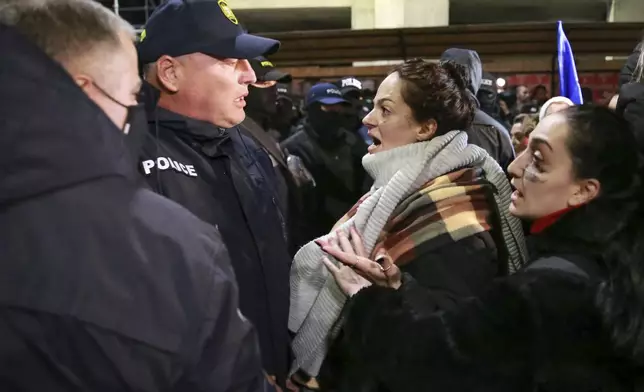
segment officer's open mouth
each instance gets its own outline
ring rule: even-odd
[[[245,98],[247,94],[244,95],[234,100],[235,104],[242,108],[246,106],[246,103]]]

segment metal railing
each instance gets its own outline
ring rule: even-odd
[[[136,0],[137,5],[131,5],[132,1],[127,2],[127,5],[122,4],[122,1],[117,0],[113,0],[112,8],[115,13],[122,16],[127,20],[128,20],[139,32],[145,24],[156,7],[159,6],[162,0]]]

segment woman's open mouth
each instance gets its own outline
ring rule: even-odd
[[[379,149],[381,145],[381,141],[377,138],[373,136],[372,137],[372,143],[368,148],[368,152],[371,153],[375,153]]]
[[[511,195],[511,201],[514,202],[519,199],[523,197],[523,193],[518,190],[514,190],[514,191]]]

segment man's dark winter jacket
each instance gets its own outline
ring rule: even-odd
[[[644,153],[644,83],[631,82],[622,85],[619,91],[619,96],[617,104],[616,112],[622,115],[630,124],[635,134],[641,151]]]
[[[344,342],[348,349],[347,363],[358,364],[351,371],[362,376],[362,392],[369,386],[379,391],[504,391],[580,391],[635,391],[644,370],[627,356],[621,356],[615,351],[596,302],[598,285],[608,276],[603,255],[609,245],[604,238],[623,223],[632,208],[612,205],[600,209],[591,204],[567,213],[544,231],[534,237],[530,247],[533,261],[527,268],[509,277],[499,279],[489,287],[485,294],[462,302],[449,311],[435,312],[434,302],[443,294],[439,291],[422,287],[410,278],[403,279],[403,284],[399,290],[371,287],[360,292],[350,300],[346,315]],[[626,298],[615,298],[621,306],[637,306],[625,302]]]
[[[236,128],[225,130],[206,122],[188,118],[156,106],[148,100],[149,132],[139,155],[139,169],[151,189],[177,202],[208,223],[218,227],[229,253],[239,287],[241,311],[253,322],[258,331],[264,368],[268,374],[276,376],[281,383],[285,380],[290,358],[290,337],[287,329],[289,302],[289,273],[291,260],[286,242],[286,223],[276,202],[274,174],[270,159],[255,143]]]
[[[299,248],[314,238],[312,233],[306,232],[309,225],[308,220],[310,219],[303,209],[302,198],[303,191],[296,182],[287,165],[287,158],[274,138],[252,118],[248,113],[246,118],[239,127],[243,134],[253,139],[257,144],[257,148],[261,148],[263,152],[257,150],[257,154],[266,154],[270,156],[273,169],[272,189],[274,190],[278,206],[286,223],[288,244],[291,256],[294,256]]]
[[[372,182],[362,165],[362,159],[367,152],[367,145],[354,133],[343,131],[340,140],[325,144],[309,123],[305,121],[298,129],[296,133],[284,141],[281,145],[283,149],[294,155],[299,156],[316,181],[316,186],[303,196],[304,210],[311,226],[306,230],[310,238],[315,238],[328,233],[337,222],[363,196],[368,192]]]
[[[636,47],[631,55],[629,55],[625,64],[622,68],[620,72],[619,82],[619,86],[621,87],[626,84],[632,82],[632,77],[637,65],[641,52],[643,49],[644,45],[641,43],[636,46]]]
[[[508,167],[515,157],[515,153],[508,133],[503,126],[486,113],[479,109],[477,109],[475,116],[471,125],[466,131],[468,135],[468,142],[478,146],[487,151],[490,156],[498,162],[502,169],[506,172]]]
[[[477,108],[472,125],[465,131],[468,135],[468,142],[478,146],[486,150],[491,157],[497,161],[503,170],[507,172],[507,168],[514,159],[515,154],[509,134],[509,131],[502,125],[481,109]],[[469,89],[475,97],[480,87],[483,73],[481,61],[477,52],[472,50],[452,48],[443,53],[441,59],[453,61],[467,68],[469,79]]]
[[[12,30],[0,25],[0,224],[0,391],[107,391],[261,391],[264,383],[256,336],[249,322],[239,314],[237,289],[227,253],[217,231],[175,203],[133,184],[134,174],[124,146],[124,135],[92,101],[82,92],[64,70]]]
[[[640,147],[640,151],[644,152],[644,81],[637,82],[633,81],[633,74],[636,68],[643,46],[641,42],[628,58],[620,73],[620,88],[618,93],[619,97],[616,107],[616,112],[622,115],[630,124],[637,138]]]

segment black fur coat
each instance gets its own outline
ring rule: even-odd
[[[341,337],[334,344],[334,349],[343,352],[341,373],[326,382],[324,390],[348,392],[475,391],[554,391],[633,391],[635,380],[643,371],[615,353],[595,303],[597,286],[608,274],[602,260],[602,238],[606,232],[619,223],[619,213],[598,213],[583,207],[567,213],[543,232],[531,238],[531,257],[534,261],[553,256],[568,260],[586,271],[591,267],[590,278],[558,269],[526,269],[512,276],[497,279],[483,296],[466,300],[448,311],[437,312],[426,306],[432,293],[408,276],[403,277],[403,285],[398,291],[377,287],[364,289],[348,301],[346,320]]]

